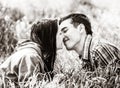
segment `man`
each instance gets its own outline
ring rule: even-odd
[[[74,13],[60,19],[59,24],[60,33],[63,37],[63,41],[66,48],[66,49],[70,50],[74,50],[78,53],[80,58],[82,58],[83,64],[83,68],[87,69],[88,70],[93,70],[99,66],[99,67],[103,68],[107,66],[107,65],[119,60],[120,58],[120,52],[116,47],[109,43],[101,41],[101,40],[92,36],[91,23],[89,21],[88,17],[83,14]]]

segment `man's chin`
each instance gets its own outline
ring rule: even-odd
[[[65,46],[67,50],[72,50],[72,47],[71,46],[67,46],[70,44],[67,45],[65,42],[64,45]]]
[[[65,46],[67,50],[72,50],[72,48],[70,47]]]

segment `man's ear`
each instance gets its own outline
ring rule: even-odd
[[[77,27],[80,32],[81,32],[85,31],[85,27],[84,24],[80,23],[82,24],[77,25],[79,26]]]

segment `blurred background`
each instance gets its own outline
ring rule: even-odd
[[[120,4],[120,0],[0,0],[0,63],[1,63],[10,55],[11,55],[14,50],[15,47],[18,42],[24,39],[29,39],[30,28],[32,23],[37,19],[48,18],[58,18],[66,15],[73,12],[77,12],[85,14],[89,17],[90,20],[92,25],[92,29],[94,30],[94,33],[103,38],[113,43],[119,48],[120,48]],[[56,62],[57,63],[55,67],[67,69],[67,71],[69,67],[70,69],[75,67],[76,70],[77,66],[79,67],[80,61],[75,53],[69,52],[65,50],[58,52],[58,53],[57,59],[58,58]],[[61,55],[62,53],[62,57]]]

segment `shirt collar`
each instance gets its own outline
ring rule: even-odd
[[[92,37],[91,35],[87,35],[84,46],[83,55],[82,54],[82,59],[87,60],[88,60],[89,56],[90,48]]]

